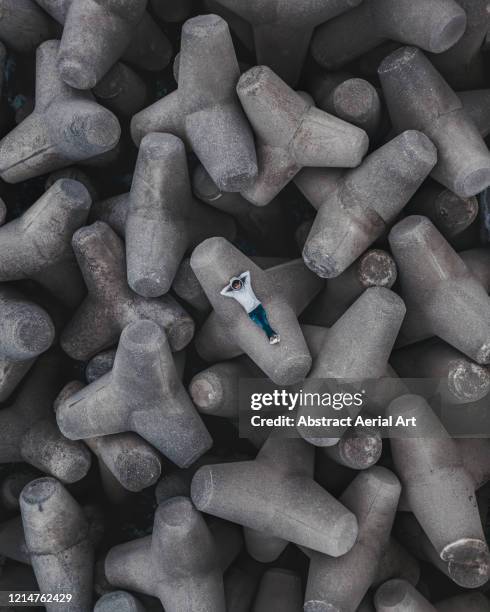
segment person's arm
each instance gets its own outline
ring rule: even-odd
[[[239,277],[242,282],[244,286],[251,286],[250,276],[250,271],[247,271],[243,273]]]
[[[226,297],[234,297],[231,295],[230,294],[233,290],[231,286],[231,283],[230,283],[222,289],[220,293],[222,295]]]

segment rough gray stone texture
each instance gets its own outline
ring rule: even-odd
[[[473,90],[461,91],[457,94],[463,105],[464,110],[471,119],[474,122],[483,138],[486,138],[490,132],[490,113],[489,109],[490,95],[490,89],[479,89]]]
[[[271,568],[266,571],[262,577],[252,609],[251,607],[252,612],[300,612],[302,609],[302,589],[300,576],[296,573],[289,570],[278,568]]]
[[[256,135],[258,164],[258,175],[255,181],[240,191],[242,196],[256,206],[263,206],[269,203],[294,177],[304,167],[357,167],[368,150],[369,140],[367,134],[361,129],[314,107],[299,94],[292,89],[267,66],[256,66],[242,75],[237,86],[238,96]]]
[[[324,380],[333,379],[343,380],[347,383],[361,384],[361,381],[381,378],[386,375],[388,361],[406,311],[403,301],[397,294],[385,288],[373,287],[366,290],[334,325],[326,332],[320,349],[313,361],[313,366],[303,387],[307,391],[318,391],[317,387],[322,387]],[[339,437],[322,436],[320,428],[302,425],[297,428],[302,437],[315,446],[333,446],[338,443]],[[320,406],[299,406],[297,417],[311,415],[314,419],[325,415],[325,407]]]
[[[170,42],[146,10],[146,0],[35,0],[39,5],[59,23],[64,26],[61,41],[58,62],[60,73],[65,82],[75,88],[84,90],[92,88],[98,83],[119,58],[143,70],[162,70],[169,64],[172,54],[172,48]]]
[[[0,227],[0,282],[28,279],[34,280],[47,289],[68,306],[74,307],[81,301],[85,290],[70,244],[72,233],[85,222],[90,206],[90,197],[83,184],[67,179],[58,181],[21,216]]]
[[[140,601],[130,593],[122,591],[114,591],[104,595],[99,599],[98,599],[94,608],[94,612],[144,612],[147,610]]]
[[[85,443],[103,465],[102,469],[106,468],[123,488],[132,492],[138,492],[149,486],[154,485],[161,475],[161,458],[158,452],[137,434],[129,432],[83,439]],[[58,395],[54,404],[54,410],[58,410],[59,406],[84,388],[83,382],[73,381],[65,386]]]
[[[198,205],[194,199],[191,191],[184,145],[180,139],[170,134],[153,133],[144,137],[141,143],[130,193],[125,228],[126,248],[129,286],[137,293],[145,297],[157,297],[169,291],[180,263],[185,253],[192,244],[199,244],[204,238],[203,234],[214,236],[223,228],[223,233],[233,238],[233,223],[231,219]],[[220,229],[219,221],[224,221]]]
[[[336,69],[362,55],[388,39],[415,46],[434,53],[442,53],[451,47],[462,37],[466,27],[466,13],[455,0],[434,0],[430,2],[423,0],[364,0],[358,7],[322,25],[315,33],[311,49],[313,56],[318,63],[329,70]]]
[[[189,19],[183,26],[179,70],[179,89],[134,116],[131,123],[131,132],[135,143],[139,145],[143,137],[150,132],[169,132],[179,137],[191,147],[217,185],[224,191],[239,191],[248,185],[257,176],[257,163],[252,133],[238,101],[235,89],[240,73],[228,27],[225,21],[216,15],[205,15]]]
[[[212,440],[179,379],[174,363],[168,340],[163,330],[155,322],[142,320],[128,325],[122,333],[112,371],[60,403],[57,412],[57,421],[62,432],[70,439],[82,439],[131,431],[137,433],[180,467],[187,467],[212,446]]]
[[[41,592],[48,593],[64,592],[73,594],[71,602],[63,605],[63,609],[70,612],[85,612],[91,608],[92,600],[92,587],[94,560],[93,545],[89,536],[89,525],[82,509],[59,481],[47,477],[35,480],[25,487],[21,495],[20,505],[26,543],[31,559],[32,564]],[[58,603],[46,603],[46,612],[53,612],[61,608]]]
[[[457,43],[444,52],[436,55],[431,55],[431,60],[437,68],[451,85],[457,90],[483,87],[487,81],[487,71],[483,60],[482,49],[490,24],[490,12],[488,8],[488,0],[458,0],[458,4],[466,11],[467,25],[464,33]]]
[[[23,461],[50,475],[66,483],[76,482],[86,475],[90,467],[91,457],[87,449],[79,443],[66,439],[60,432],[56,424],[53,409],[53,402],[60,388],[59,373],[61,362],[61,355],[56,352],[49,352],[38,359],[12,402],[0,411],[0,429],[2,433],[2,443],[0,447],[0,463],[6,463]]]
[[[352,548],[357,536],[357,520],[353,514],[313,480],[314,448],[300,439],[273,437],[268,439],[259,452],[255,460],[205,466],[200,468],[194,476],[191,487],[191,496],[196,507],[202,511],[241,524],[245,526],[319,551],[332,556],[340,556]]]
[[[369,155],[359,167],[346,173],[319,209],[303,250],[303,257],[307,266],[321,277],[328,278],[336,277],[343,272],[378,238],[384,233],[435,166],[437,159],[436,149],[430,140],[420,132],[409,129]]]
[[[268,65],[284,80],[294,86],[299,79],[314,29],[319,25],[360,4],[360,0],[304,0],[300,3],[293,0],[287,0],[283,3],[279,0],[218,0],[218,4],[231,11],[251,24],[253,31],[253,37],[258,65]],[[294,46],[290,43],[294,39]]]
[[[54,183],[61,179],[68,179],[76,181],[82,184],[87,190],[93,203],[99,199],[98,196],[97,186],[95,182],[83,169],[76,166],[69,166],[53,172],[47,177],[45,184],[45,189],[46,191],[52,187]]]
[[[395,129],[400,132],[409,129],[415,129],[424,132],[433,142],[437,148],[438,162],[431,174],[433,178],[461,197],[469,197],[477,194],[490,185],[490,153],[477,128],[464,109],[462,102],[420,49],[413,47],[402,47],[384,59],[378,70],[386,103]]]
[[[34,51],[38,45],[47,40],[56,36],[57,30],[56,24],[40,9],[34,0],[1,0],[0,5],[0,12],[2,17],[0,21],[0,40],[7,45],[8,48],[20,53],[29,53]]]
[[[445,342],[435,338],[428,341],[411,345],[393,352],[390,358],[390,362],[399,376],[403,378],[411,378],[418,379],[423,378],[436,379],[428,383],[434,392],[440,393],[443,403],[458,404],[464,404],[478,401],[487,396],[490,391],[490,369],[486,366],[479,365]]]
[[[232,216],[235,211],[231,209],[221,212],[203,204],[194,198],[190,200],[185,188],[185,182],[181,181],[178,191],[182,191],[181,198],[177,203],[181,203],[183,209],[189,209],[189,215],[183,216],[174,199],[175,210],[170,211],[175,219],[184,218],[186,222],[186,248],[190,249],[195,247],[207,238],[215,236],[222,236],[232,241],[236,235],[236,225]],[[96,201],[92,207],[90,217],[94,221],[102,221],[108,224],[120,237],[124,238],[126,233],[126,223],[131,205],[130,200],[131,192],[108,198],[108,199]],[[144,191],[142,198],[156,207],[159,203],[157,196],[152,194],[151,190],[144,190],[144,180],[145,176],[150,184],[161,190],[164,188],[160,183],[164,179],[169,182],[170,178],[160,164],[147,164],[149,165],[138,179],[138,192]],[[177,177],[172,175],[171,188],[174,189],[173,184]],[[164,138],[171,137],[167,133]]]
[[[239,412],[239,383],[241,379],[254,378],[263,378],[264,375],[249,358],[243,356],[232,360],[217,363],[201,371],[192,378],[189,387],[189,392],[195,405],[200,413],[237,419]]]
[[[323,73],[314,75],[309,81],[309,90],[315,101],[317,107],[363,129],[371,138],[377,134],[381,124],[382,106],[380,96],[376,88],[366,80],[353,77],[344,71],[335,73]]]
[[[337,277],[328,279],[325,287],[302,314],[302,322],[309,324],[330,327],[338,320],[364,291],[370,287],[383,287],[390,289],[394,284],[397,278],[397,268],[394,259],[388,252],[378,249],[369,249],[341,274]]]
[[[131,68],[123,63],[117,62],[105,75],[97,84],[93,90],[94,95],[105,106],[115,113],[118,117],[129,118],[146,106],[148,95],[148,91],[147,86],[143,79]]]
[[[116,344],[123,328],[130,323],[143,319],[151,319],[165,330],[172,350],[178,351],[189,343],[194,333],[194,324],[191,318],[170,295],[157,298],[144,298],[134,293],[127,285],[124,245],[111,228],[103,222],[97,222],[75,232],[72,242],[74,251],[88,290],[88,295],[63,331],[61,338],[61,346],[73,359],[86,360],[102,350]]]
[[[186,497],[175,497],[159,505],[156,512],[152,535],[114,547],[109,552],[105,561],[105,571],[107,578],[112,585],[133,590],[157,597],[168,612],[226,612],[222,573],[219,561],[219,554],[212,534],[201,515]]]
[[[379,430],[371,427],[364,427],[358,426],[347,429],[338,442],[333,446],[322,447],[322,452],[326,454],[329,458],[339,464],[354,470],[365,470],[377,463],[381,456],[383,446],[383,442]]]
[[[403,580],[395,579],[387,582],[378,589],[374,599],[377,612],[435,612],[436,610],[422,594],[414,588],[411,584]]]
[[[423,437],[404,436],[390,440],[395,469],[401,480],[405,496],[413,512],[441,559],[448,564],[449,575],[459,584],[472,587],[483,584],[488,580],[489,555],[475,497],[475,483],[463,464],[458,447],[424,399],[414,395],[405,395],[393,401],[386,413],[395,417],[416,417],[418,434]]]
[[[357,476],[342,495],[339,500],[356,515],[359,525],[358,540],[351,550],[341,557],[333,558],[310,551],[310,562],[304,608],[304,612],[355,611],[375,579],[378,566],[389,544],[390,535],[398,504],[401,488],[398,478],[390,471],[381,467],[373,467]]]
[[[226,359],[245,353],[277,384],[292,384],[304,378],[311,365],[311,358],[296,318],[321,288],[321,280],[306,270],[302,263],[295,260],[270,270],[264,271],[225,239],[212,238],[205,241],[194,250],[191,259],[191,266],[214,309],[199,333],[196,347],[201,356],[210,361]],[[246,271],[251,271],[251,282],[258,299],[263,303],[271,325],[281,337],[281,343],[271,346],[264,332],[252,322],[243,308],[235,301],[220,295],[220,291],[232,277]]]
[[[25,298],[13,288],[3,283],[0,287],[0,402],[5,401],[11,394],[28,371],[38,356],[49,348],[53,342],[55,334],[53,322],[47,312],[35,303]]]
[[[91,93],[74,90],[60,79],[56,64],[59,41],[51,40],[38,46],[36,56],[36,99],[34,111],[0,141],[0,177],[8,183],[16,183],[104,153],[114,148],[119,141],[121,129],[117,118],[108,110],[96,103]]]
[[[479,210],[478,199],[474,196],[465,198],[459,196],[435,182],[426,183],[413,197],[405,209],[405,214],[414,215],[422,215],[428,217],[446,239],[453,238],[468,228],[477,218]]]
[[[410,338],[415,335],[420,338],[436,335],[478,363],[483,364],[490,364],[490,299],[485,288],[471,272],[460,257],[426,217],[418,216],[410,216],[394,226],[390,233],[389,240],[398,267],[403,296],[407,306],[408,315],[402,328],[402,335]]]

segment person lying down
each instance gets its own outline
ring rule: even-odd
[[[224,296],[235,299],[244,308],[251,320],[265,332],[271,345],[276,344],[280,342],[280,337],[278,333],[272,329],[269,323],[265,309],[254,293],[251,283],[250,271],[242,272],[238,277],[233,277],[220,293]]]

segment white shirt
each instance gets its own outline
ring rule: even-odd
[[[221,294],[222,296],[233,298],[240,303],[247,313],[251,312],[261,304],[254,292],[251,285],[250,272],[246,271],[239,276],[232,278],[227,286],[222,289]],[[232,285],[235,280],[241,281],[242,285],[240,289],[233,289]]]

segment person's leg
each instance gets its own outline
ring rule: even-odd
[[[264,330],[270,340],[272,338],[278,338],[278,334],[273,330],[269,323],[266,312],[262,305],[258,305],[254,310],[249,313],[249,317],[260,327]]]

